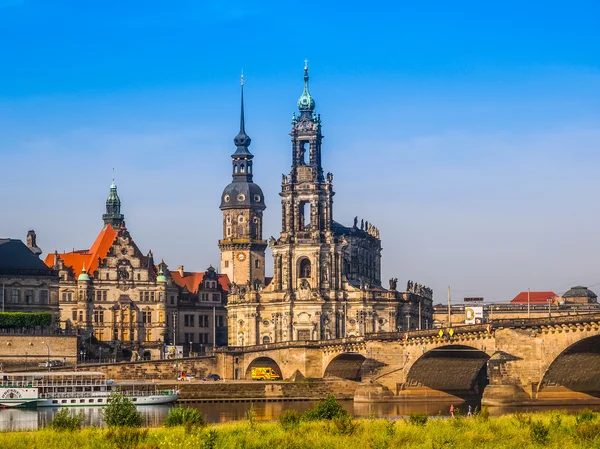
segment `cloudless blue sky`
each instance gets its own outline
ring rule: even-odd
[[[291,152],[289,137],[291,115],[301,92],[303,59],[309,59],[312,92],[323,119],[325,170],[334,172],[335,219],[349,225],[355,215],[379,226],[383,242],[383,278],[399,277],[401,287],[409,278],[435,288],[435,302],[444,302],[446,286],[452,286],[455,300],[478,294],[494,301],[506,301],[525,289],[563,291],[581,282],[600,293],[598,174],[600,159],[600,3],[591,1],[334,2],[208,1],[104,1],[0,0],[0,186],[4,203],[0,236],[23,238],[30,227],[37,231],[39,244],[46,252],[88,248],[99,231],[113,166],[129,230],[142,251],[150,249],[173,268],[180,264],[193,271],[219,264],[217,241],[221,235],[220,193],[230,179],[230,161],[239,115],[239,75],[242,68],[246,77],[247,129],[255,156],[255,181],[263,187],[267,204],[265,237],[280,233],[280,174],[289,171]]]

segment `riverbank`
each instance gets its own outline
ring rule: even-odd
[[[574,415],[557,413],[517,414],[485,419],[481,417],[452,419],[444,418],[428,419],[426,423],[418,420],[400,420],[396,421],[371,419],[347,421],[326,421],[304,422],[285,428],[278,422],[257,422],[253,420],[211,425],[200,428],[185,429],[181,427],[171,428],[134,429],[121,432],[93,427],[73,432],[59,432],[47,429],[30,432],[10,432],[0,433],[0,447],[8,449],[63,449],[67,447],[106,449],[130,447],[139,449],[196,448],[318,448],[345,449],[352,447],[380,449],[387,448],[485,448],[520,449],[545,447],[567,449],[596,447],[600,442],[600,419],[596,413],[584,412]],[[123,441],[124,435],[128,435],[129,442]]]

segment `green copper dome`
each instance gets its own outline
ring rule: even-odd
[[[89,276],[87,273],[85,266],[84,266],[81,273],[78,277],[78,281],[91,281],[90,277]]]
[[[309,92],[309,82],[308,67],[309,66],[305,65],[304,70],[304,90],[298,101],[298,106],[301,111],[306,112],[315,110],[315,102]]]
[[[166,283],[167,281],[167,279],[163,272],[162,267],[159,269],[159,273],[156,279],[156,282],[159,283]]]

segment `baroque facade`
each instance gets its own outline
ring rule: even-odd
[[[221,198],[224,238],[219,241],[222,257],[222,270],[227,272],[231,281],[231,291],[228,298],[229,345],[244,346],[296,340],[319,340],[427,327],[432,323],[432,295],[425,291],[397,292],[395,279],[390,280],[390,289],[381,286],[381,242],[378,228],[356,217],[352,226],[346,227],[333,219],[333,173],[324,174],[321,162],[323,137],[321,118],[315,111],[315,102],[309,92],[308,67],[304,67],[304,90],[298,101],[299,114],[292,117],[292,167],[289,175],[282,175],[281,192],[281,232],[278,238],[271,237],[269,243],[274,259],[274,274],[272,280],[264,277],[265,242],[262,235],[262,212],[266,208],[261,189],[252,180],[252,155],[249,150],[250,139],[245,133],[242,84],[242,107],[240,132],[234,140],[237,150],[232,156],[233,180],[225,189]]]
[[[60,309],[60,321],[63,328],[74,329],[84,336],[93,335],[101,346],[104,342],[112,347],[110,355],[118,358],[127,353],[157,357],[164,356],[165,345],[181,345],[184,353],[200,352],[207,347],[226,343],[227,327],[225,305],[229,280],[226,275],[220,275],[211,267],[205,272],[184,272],[182,265],[175,271],[169,271],[167,264],[162,261],[156,264],[151,250],[145,256],[134,241],[126,226],[116,185],[113,180],[106,204],[106,212],[102,217],[104,226],[90,249],[50,254],[46,258],[46,264],[58,273],[59,281],[58,302]]]
[[[62,327],[76,329],[83,335],[93,335],[100,342],[110,342],[119,349],[137,350],[141,348],[158,353],[161,344],[169,344],[173,320],[169,320],[170,313],[177,311],[178,290],[164,262],[156,265],[151,250],[146,256],[141,252],[126,227],[116,186],[113,181],[106,204],[106,212],[103,216],[104,226],[90,249],[69,252],[48,254],[45,264],[59,272],[59,302]]]

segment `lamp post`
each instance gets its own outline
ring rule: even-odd
[[[194,342],[190,342],[190,348],[189,355],[190,359],[192,357],[193,343]]]
[[[41,344],[45,345],[47,348],[47,367],[50,372],[50,349],[48,344],[47,343],[42,341]]]

